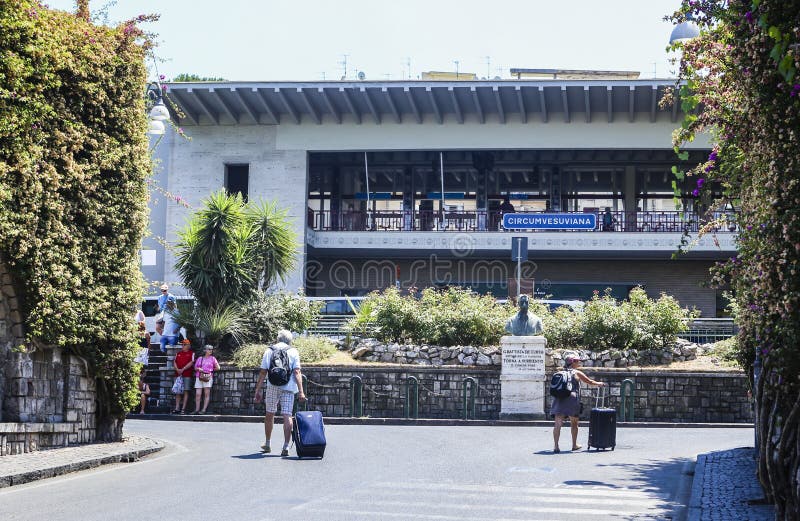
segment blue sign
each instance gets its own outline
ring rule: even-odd
[[[503,215],[503,219],[502,224],[504,229],[564,230],[592,230],[596,228],[597,224],[597,218],[596,214],[591,213],[508,213]]]
[[[369,199],[374,200],[386,200],[391,199],[393,193],[389,192],[369,192]],[[367,200],[368,198],[366,192],[358,192],[353,195],[356,200]]]
[[[444,192],[444,199],[464,199],[465,195],[465,192]],[[426,197],[428,199],[441,199],[442,197],[441,192],[427,192]]]

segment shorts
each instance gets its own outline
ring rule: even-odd
[[[283,390],[268,383],[265,392],[265,404],[266,412],[274,414],[276,412],[278,404],[280,404],[281,414],[284,415],[291,415],[293,410],[295,395],[292,391]]]
[[[192,390],[194,383],[194,378],[192,377],[182,377],[183,382],[183,386],[184,392],[188,392],[188,391]]]
[[[213,375],[212,378],[208,380],[210,381],[204,382],[199,379],[200,378],[195,378],[194,387],[196,389],[211,388],[213,383]]]

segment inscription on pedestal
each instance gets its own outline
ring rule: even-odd
[[[501,340],[502,355],[501,382],[501,418],[510,419],[531,419],[542,418],[544,414],[545,347],[546,339],[542,336],[503,336]]]

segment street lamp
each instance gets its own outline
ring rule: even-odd
[[[150,107],[149,116],[148,134],[153,135],[163,135],[165,132],[165,126],[164,122],[170,119],[169,111],[163,100],[163,90],[161,85],[157,82],[151,82],[147,87],[146,96],[147,94],[147,106]]]
[[[685,42],[699,36],[700,31],[691,14],[692,13],[687,13],[685,21],[675,26],[671,33],[669,43],[672,44],[678,42]]]

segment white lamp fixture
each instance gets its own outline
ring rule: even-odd
[[[672,44],[678,42],[685,42],[699,36],[700,31],[691,14],[690,13],[686,15],[686,20],[674,27],[671,33],[669,43]]]
[[[147,133],[151,135],[163,135],[165,132],[165,126],[163,122],[159,120],[151,119],[149,121],[148,129]]]
[[[170,119],[170,114],[162,99],[159,99],[156,105],[151,109],[150,114],[150,119],[157,121],[165,121]]]

